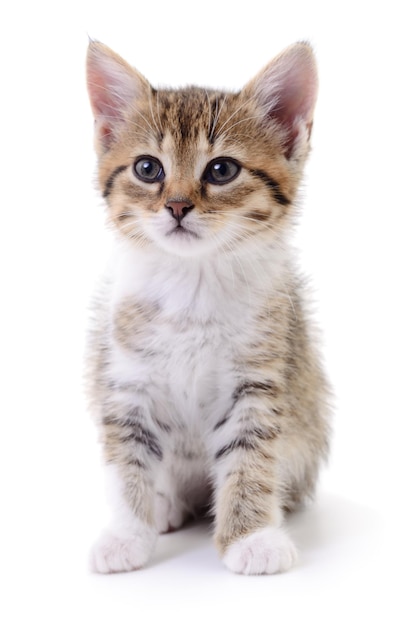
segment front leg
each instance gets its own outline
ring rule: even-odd
[[[277,455],[281,427],[268,397],[278,392],[271,383],[243,384],[230,414],[216,426],[216,439],[219,447],[215,449],[216,476],[215,503],[216,522],[215,537],[217,548],[226,566],[234,572],[244,574],[272,574],[289,569],[295,561],[297,550],[281,526],[283,517],[281,505]]]
[[[156,434],[149,428],[144,410],[137,407],[133,410],[103,415],[102,432],[106,467],[107,489],[112,512],[112,518],[110,526],[102,535],[92,549],[91,558],[91,570],[101,573],[108,573],[134,570],[140,568],[148,561],[154,548],[157,534],[154,522],[154,497],[155,491],[154,474],[163,457],[163,452]]]

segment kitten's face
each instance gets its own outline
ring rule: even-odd
[[[236,95],[195,88],[156,91],[136,72],[124,64],[123,68],[128,74],[122,80],[133,83],[118,95],[109,75],[107,86],[99,88],[100,98],[105,87],[111,93],[98,118],[99,181],[113,221],[122,233],[138,245],[154,245],[176,255],[185,256],[211,253],[218,249],[233,250],[245,242],[271,239],[281,232],[289,216],[307,149],[308,133],[296,127],[295,131],[285,122],[268,112],[255,82]],[[107,55],[107,72],[117,62],[120,71],[121,60],[106,49]],[[91,70],[89,53],[89,90],[94,76],[98,82],[98,72]],[[97,96],[92,94],[92,106],[96,112]],[[122,87],[118,72],[118,87]]]

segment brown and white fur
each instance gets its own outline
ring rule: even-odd
[[[103,44],[90,42],[87,65],[88,87],[94,118],[99,182],[115,232],[115,259],[96,299],[89,345],[88,373],[91,404],[100,428],[114,520],[92,549],[91,567],[101,573],[134,570],[149,561],[158,533],[178,528],[190,516],[206,506],[215,515],[214,540],[225,565],[234,572],[249,574],[275,573],[292,567],[297,552],[283,527],[283,514],[313,494],[319,466],[327,451],[326,386],[302,303],[302,282],[295,271],[289,239],[303,167],[307,156],[317,87],[316,65],[311,48],[303,42],[287,48],[237,94],[195,87],[155,90],[139,73]]]

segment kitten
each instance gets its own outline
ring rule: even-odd
[[[87,62],[88,89],[95,120],[95,142],[99,164],[98,180],[116,236],[114,262],[98,296],[89,344],[89,390],[92,408],[100,428],[114,520],[92,549],[92,570],[103,573],[133,570],[142,567],[151,556],[158,534],[179,528],[187,518],[206,505],[215,517],[214,540],[224,563],[232,571],[245,574],[275,573],[292,567],[297,551],[283,527],[283,514],[313,494],[320,462],[327,454],[326,385],[302,303],[302,283],[296,273],[288,240],[296,208],[297,192],[308,151],[317,86],[316,66],[311,48],[305,43],[294,44],[277,57],[237,94],[195,87],[155,90],[144,77],[103,44],[91,42]]]

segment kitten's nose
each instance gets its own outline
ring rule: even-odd
[[[171,199],[166,202],[165,207],[177,221],[179,224],[189,211],[193,209],[194,205],[188,200],[175,200]]]

